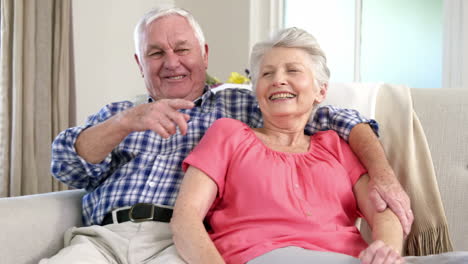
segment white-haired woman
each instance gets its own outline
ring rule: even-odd
[[[259,106],[264,120],[263,127],[254,129],[236,120],[225,118],[215,122],[197,146],[184,162],[185,175],[175,207],[171,224],[174,234],[174,242],[182,257],[190,263],[316,263],[359,263],[358,256],[363,263],[400,263],[402,259],[399,253],[402,247],[403,231],[397,217],[389,209],[379,214],[369,202],[367,190],[368,178],[365,170],[346,143],[333,131],[324,131],[311,135],[304,134],[304,129],[316,106],[325,99],[329,76],[325,56],[313,36],[301,29],[290,28],[282,31],[270,41],[257,44],[252,51],[251,61],[252,77]],[[363,240],[354,224],[358,216],[364,216],[372,227],[374,241],[370,246]]]

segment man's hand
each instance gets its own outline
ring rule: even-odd
[[[404,191],[397,179],[386,157],[382,146],[369,125],[362,123],[355,126],[351,131],[349,138],[349,143],[354,153],[358,156],[360,160],[367,169],[370,177],[369,186],[369,195],[372,202],[380,213],[388,207],[397,215],[402,225],[405,237],[409,234],[414,217],[410,207],[410,200],[408,196]]]
[[[181,134],[185,135],[188,127],[187,122],[190,118],[190,116],[179,112],[178,109],[189,109],[195,106],[192,101],[181,99],[162,99],[155,102],[146,104],[139,105],[122,113],[120,120],[129,132],[138,131],[152,130],[164,138],[168,138],[172,135],[176,133],[176,128],[179,127]]]
[[[409,234],[414,218],[414,216],[410,206],[410,199],[392,172],[392,176],[388,174],[384,177],[379,176],[372,178],[369,182],[369,197],[374,205],[377,209],[377,211],[382,212],[388,207],[397,215],[402,225],[405,237]]]
[[[136,131],[152,130],[166,138],[176,133],[176,127],[179,127],[181,133],[185,135],[188,127],[187,122],[191,116],[178,112],[179,109],[189,109],[195,106],[192,101],[180,99],[163,99],[152,103],[143,104],[126,110],[114,116],[103,122],[84,130],[78,137],[75,144],[76,151],[80,156],[88,162],[96,164],[100,162],[129,134]]]

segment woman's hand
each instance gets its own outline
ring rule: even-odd
[[[404,263],[404,259],[403,259],[398,251],[387,245],[381,240],[377,240],[372,243],[364,250],[360,253],[359,258],[362,264],[397,264]]]

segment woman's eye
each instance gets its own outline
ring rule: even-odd
[[[271,72],[265,72],[261,75],[263,76],[267,76],[271,74]]]

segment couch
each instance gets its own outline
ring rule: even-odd
[[[425,131],[431,152],[442,200],[448,221],[450,233],[455,251],[468,251],[468,177],[468,113],[468,89],[418,89],[412,88],[411,93],[413,100],[413,106]],[[73,226],[81,226],[81,199],[84,194],[84,190],[72,190],[52,193],[0,199],[0,225],[3,229],[0,238],[0,263],[10,264],[37,263],[39,259],[52,255],[63,247],[63,234],[66,229]]]

